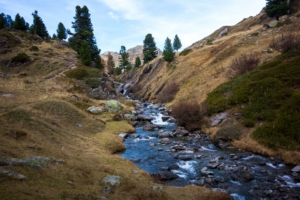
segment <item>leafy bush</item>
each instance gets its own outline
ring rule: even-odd
[[[179,90],[179,86],[174,82],[173,82],[167,86],[159,93],[158,98],[159,102],[164,103],[169,102],[173,100],[176,94]]]
[[[74,69],[73,69],[69,71],[66,72],[66,76],[70,78],[74,78],[80,80],[81,80],[86,76],[89,74],[87,73],[86,69],[82,68],[76,68]]]
[[[233,60],[231,63],[231,70],[229,71],[229,75],[240,75],[248,72],[251,71],[258,66],[260,59],[261,58],[257,55],[259,54],[253,53],[253,52],[249,54],[242,54],[234,59]]]
[[[175,118],[178,125],[186,127],[189,131],[198,130],[202,128],[200,127],[206,123],[205,118],[207,114],[208,108],[208,104],[204,103],[198,103],[198,102],[194,100],[195,101],[186,102],[182,102],[174,106],[172,110],[172,116]]]
[[[28,49],[31,51],[39,51],[39,48],[37,46],[33,46]]]
[[[298,50],[300,46],[300,36],[297,34],[293,33],[289,33],[287,34],[282,34],[281,37],[276,37],[278,38],[273,39],[270,45],[270,48],[272,48],[283,53],[284,53],[290,50]]]
[[[28,61],[29,61],[29,56],[25,53],[20,53],[18,54],[14,57],[12,59],[12,63],[24,63]]]
[[[180,53],[179,55],[181,56],[184,56],[188,54],[193,50],[191,49],[185,49],[181,52]]]

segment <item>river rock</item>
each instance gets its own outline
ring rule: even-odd
[[[135,134],[132,134],[128,137],[133,138],[140,138],[140,135],[133,133]]]
[[[148,123],[143,127],[144,132],[145,131],[153,131],[157,129],[159,127],[157,125]]]
[[[126,133],[120,133],[119,136],[120,137],[124,139],[126,139],[129,135]]]
[[[300,165],[297,166],[292,169],[292,172],[300,173]]]
[[[157,174],[152,175],[160,181],[162,181],[173,180],[179,178],[179,176],[171,172],[167,171],[163,172],[161,172]]]
[[[121,177],[119,176],[109,175],[111,176],[107,176],[102,180],[106,185],[115,186],[119,185],[121,180]]]
[[[177,137],[181,137],[186,136],[190,133],[183,127],[179,127],[174,131],[174,135],[176,135]]]
[[[161,117],[163,122],[166,122],[169,118],[170,120],[170,116],[163,116]]]
[[[239,172],[239,176],[245,180],[246,181],[250,181],[254,179],[254,178],[250,171],[246,170],[242,170]]]
[[[179,166],[176,164],[174,164],[170,166],[169,167],[170,172],[171,170],[175,170],[179,169]]]
[[[210,163],[207,167],[211,169],[213,169],[217,168],[219,164],[217,163]]]
[[[193,156],[191,155],[179,155],[178,158],[180,160],[189,161],[187,160],[192,160],[193,158]]]
[[[154,118],[153,117],[149,115],[140,114],[137,116],[137,120],[148,121],[152,121]]]
[[[162,130],[158,132],[157,135],[158,138],[164,138],[173,137],[173,133],[170,131],[164,131]]]
[[[170,144],[171,143],[169,138],[164,138],[160,140],[159,143],[162,144]]]
[[[174,149],[178,151],[181,151],[186,149],[186,147],[182,145],[175,145],[170,148]]]
[[[110,100],[106,102],[105,107],[109,112],[115,112],[113,113],[120,111],[122,108],[121,103],[115,100]]]

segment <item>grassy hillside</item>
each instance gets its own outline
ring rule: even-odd
[[[85,94],[83,81],[99,76],[99,70],[83,67],[77,60],[75,51],[57,41],[51,40],[42,40],[37,37],[20,31],[8,30],[0,30],[1,53],[0,60],[0,200],[22,199],[98,199],[102,198],[115,199],[230,199],[229,195],[219,192],[214,192],[202,187],[188,187],[180,188],[164,186],[162,191],[153,189],[154,183],[150,175],[140,169],[131,162],[120,157],[117,152],[124,150],[123,140],[117,135],[122,132],[133,132],[134,129],[129,121],[113,121],[114,113],[104,112],[100,114],[91,114],[85,110],[90,106],[102,107],[107,100],[95,100],[90,98]],[[121,182],[119,186],[109,189],[102,180],[109,175],[121,176]],[[133,109],[132,102],[120,98],[123,108],[120,112],[127,112]],[[63,74],[83,80],[81,81],[63,75]]]
[[[261,143],[273,149],[300,150],[300,111],[299,113],[300,97],[299,89],[300,83],[300,70],[299,65],[300,61],[299,50],[293,51],[293,50],[275,58],[271,61],[264,63],[251,72],[234,78],[228,82],[222,84],[216,88],[213,92],[209,93],[206,100],[210,106],[210,114],[221,112],[230,109],[234,107],[236,112],[241,112],[244,118],[242,123],[247,127],[253,127],[257,124],[257,128],[253,133],[253,137]]]

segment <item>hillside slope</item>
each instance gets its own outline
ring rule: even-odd
[[[149,174],[143,171],[128,160],[122,158],[116,153],[125,149],[122,138],[117,135],[122,132],[133,132],[135,128],[127,121],[113,121],[115,113],[105,112],[94,114],[87,112],[87,108],[91,106],[102,108],[107,100],[97,100],[88,97],[85,92],[82,81],[65,77],[65,73],[76,77],[83,75],[77,72],[85,72],[85,77],[95,81],[101,78],[101,71],[96,69],[84,67],[77,61],[75,52],[66,46],[66,43],[52,40],[45,40],[24,32],[4,29],[0,31],[0,145],[0,199],[6,200],[21,199],[107,199],[204,199],[230,199],[230,195],[219,192],[214,192],[202,187],[187,187],[181,188],[162,186],[162,191],[153,189],[153,186],[161,186],[153,182]],[[120,186],[110,186],[103,183],[103,178],[110,175],[119,176],[121,180]],[[120,98],[123,108],[118,114],[130,112],[134,107],[133,102]]]
[[[279,22],[267,17],[264,10],[256,16],[245,19],[233,26],[224,26],[205,38],[195,43],[177,55],[173,62],[169,63],[164,62],[162,57],[155,59],[149,64],[120,76],[120,80],[127,83],[127,91],[133,92],[135,98],[139,98],[146,101],[157,102],[161,102],[160,95],[167,91],[165,89],[172,85],[178,85],[179,90],[172,101],[168,102],[167,106],[171,107],[180,103],[195,100],[200,103],[207,99],[207,95],[221,84],[231,79],[233,76],[231,72],[231,64],[233,60],[241,55],[245,55],[255,53],[260,59],[260,64],[269,62],[282,53],[270,47],[275,38],[280,38],[286,35],[293,34],[298,35],[300,28],[300,18],[293,16],[285,16],[281,17]],[[295,154],[300,155],[298,151],[298,147],[289,152],[284,151],[280,153],[275,150],[279,149],[290,149],[280,145],[272,149],[260,145],[250,137],[254,128],[245,128],[244,133],[249,133],[244,143],[251,140],[247,145],[238,145],[242,148],[266,155],[282,155],[287,163],[300,164],[299,159],[291,159]],[[213,136],[220,127],[213,127],[206,130],[205,131]],[[243,127],[243,123],[236,122]],[[279,39],[277,43],[284,42]],[[266,141],[262,144],[266,145]]]

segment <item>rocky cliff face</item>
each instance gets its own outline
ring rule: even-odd
[[[127,50],[127,52],[129,55],[129,62],[133,65],[135,63],[135,59],[138,57],[140,57],[140,58],[143,63],[143,45],[138,45],[134,47]],[[119,53],[115,52],[114,52],[109,51],[102,54],[101,53],[101,58],[107,61],[107,56],[110,52],[113,57],[115,64],[116,67],[119,66]],[[158,55],[159,56],[163,55],[162,54],[162,51],[158,48],[157,47]]]

